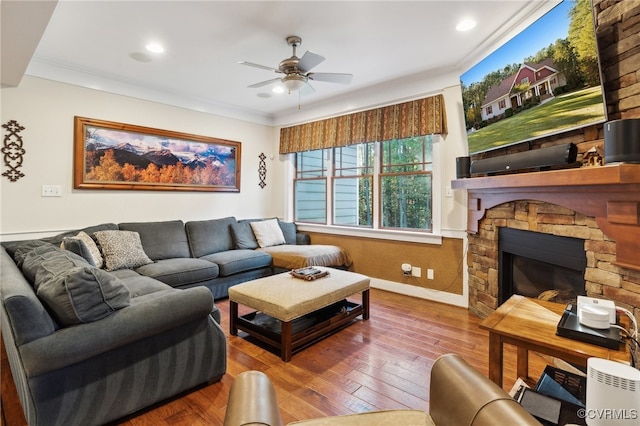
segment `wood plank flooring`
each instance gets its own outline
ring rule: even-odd
[[[227,373],[220,382],[200,388],[114,424],[130,426],[151,425],[219,425],[223,423],[229,389],[235,377],[241,372],[253,369],[265,372],[273,381],[284,423],[310,418],[392,408],[415,408],[429,410],[429,375],[432,364],[439,355],[452,352],[459,354],[486,376],[488,372],[488,334],[477,326],[481,319],[465,309],[379,290],[371,289],[371,320],[358,322],[295,355],[289,363],[285,363],[276,355],[240,337],[229,336],[229,301],[221,300],[216,302],[222,313],[222,326],[226,333],[228,358]],[[3,424],[7,426],[25,425],[25,419],[16,408],[17,399],[5,355],[2,360],[2,402]],[[515,347],[506,346],[504,388],[509,391],[515,380]],[[546,365],[543,359],[533,355],[530,359],[532,377],[539,375]]]

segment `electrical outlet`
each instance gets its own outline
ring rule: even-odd
[[[445,191],[445,196],[448,198],[454,197],[453,196],[452,190],[451,186],[446,186]]]
[[[434,279],[434,270],[432,269],[427,269],[427,279],[432,280]]]
[[[421,268],[419,267],[414,267],[416,266],[412,267],[411,274],[414,277],[421,277]]]
[[[42,185],[42,189],[41,196],[44,197],[61,197],[62,195],[62,190],[60,185]]]

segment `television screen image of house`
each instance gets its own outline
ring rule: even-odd
[[[510,144],[529,140],[605,121],[605,107],[599,69],[598,54],[590,0],[564,0],[555,7],[499,48],[464,73],[461,78],[466,128],[470,154]]]

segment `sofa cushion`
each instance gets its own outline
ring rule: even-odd
[[[239,222],[230,225],[231,232],[234,243],[236,249],[255,249],[259,247],[258,242],[257,242],[251,226],[248,222]]]
[[[271,266],[272,257],[267,253],[253,250],[241,249],[215,253],[200,258],[212,262],[218,265],[221,276],[227,276],[246,271]]]
[[[72,237],[78,234],[78,232],[82,231],[91,236],[96,232],[100,231],[109,230],[118,230],[118,225],[113,223],[104,223],[102,224],[94,225],[86,227],[81,229],[64,232],[52,237],[43,238],[42,240],[53,244],[59,246],[62,242],[64,238],[68,237]]]
[[[93,266],[100,268],[102,268],[104,262],[99,248],[93,238],[83,231],[80,231],[76,236],[70,237],[65,237],[62,242],[61,248],[71,251],[83,257]]]
[[[297,231],[295,223],[291,222],[285,222],[278,220],[278,223],[282,231],[285,240],[285,244],[292,245],[297,244]]]
[[[184,224],[181,220],[176,220],[172,221],[151,222],[133,223],[119,223],[120,230],[134,231],[140,235],[140,239],[145,252],[150,259],[155,260],[177,258],[186,258],[190,257],[189,246]]]
[[[102,319],[122,308],[130,305],[130,293],[128,289],[119,279],[105,271],[92,266],[72,268],[62,274],[45,281],[38,283],[37,295],[53,312],[57,320],[64,325],[70,325],[95,321]]]
[[[237,222],[234,216],[224,218],[202,221],[190,221],[185,224],[185,228],[188,236],[189,244],[192,256],[198,258],[214,253],[230,250],[234,248],[234,243],[231,236],[230,225]]]
[[[279,225],[277,219],[269,219],[269,220],[249,222],[258,243],[261,248],[284,244],[285,244],[285,239],[282,230]]]
[[[104,318],[119,309],[129,305],[130,299],[130,294],[127,288],[119,279],[105,271],[92,266],[81,257],[71,252],[54,247],[54,250],[40,248],[32,251],[26,256],[24,264],[31,268],[34,264],[35,274],[34,286],[37,295],[52,312],[59,324],[68,325],[94,321]]]
[[[131,231],[109,231],[99,231],[94,234],[99,244],[105,260],[105,270],[110,271],[127,268],[132,269],[153,262],[146,254],[141,243],[139,233]]]
[[[135,276],[129,276],[124,278],[120,278],[124,285],[128,288],[131,295],[132,301],[137,297],[152,293],[163,291],[172,287],[168,285],[150,277],[135,274]]]
[[[69,268],[77,266],[89,266],[88,262],[82,257],[71,252],[65,251],[51,244],[46,243],[34,249],[29,250],[24,256],[21,268],[25,277],[34,285],[34,290],[37,290],[36,281],[36,275],[40,273],[41,279],[45,278],[44,274],[48,272],[51,276]],[[44,260],[54,256],[49,253],[58,253],[62,262],[58,265],[54,263],[46,266],[44,270],[42,265]],[[31,248],[31,243],[26,246]]]
[[[144,265],[135,269],[136,273],[156,279],[173,287],[200,283],[216,278],[219,274],[219,269],[218,265],[201,259],[189,258],[175,258],[173,259],[163,259],[151,264]]]
[[[35,270],[30,270],[29,266],[25,271],[23,264],[27,255],[37,248],[43,252],[55,250],[57,248],[53,244],[40,240],[29,240],[21,242],[21,243],[13,248],[13,252],[12,256],[17,266],[22,269],[29,281],[32,283],[35,276]]]

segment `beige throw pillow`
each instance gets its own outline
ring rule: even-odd
[[[85,231],[80,231],[75,237],[84,242],[88,250],[94,265],[98,268],[103,268],[103,259],[100,251],[97,245],[91,236],[84,232]]]
[[[251,227],[258,243],[261,248],[285,244],[285,239],[282,231],[278,223],[277,219],[269,219],[269,220],[250,222]]]

